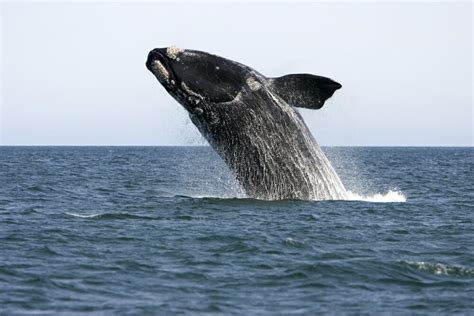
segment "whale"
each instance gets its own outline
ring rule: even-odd
[[[146,67],[171,96],[188,112],[191,121],[232,172],[247,197],[265,200],[299,199],[304,200],[337,200],[347,198],[347,193],[340,179],[308,128],[297,108],[321,109],[327,100],[342,86],[337,82],[327,77],[305,73],[284,75],[280,77],[267,77],[250,67],[241,63],[202,51],[172,47],[156,48],[149,52],[146,62]]]

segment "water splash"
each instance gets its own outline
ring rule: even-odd
[[[402,192],[395,190],[389,190],[387,193],[383,194],[377,193],[379,194],[371,195],[362,195],[348,191],[347,192],[347,199],[345,200],[354,201],[363,201],[370,202],[385,203],[402,202],[406,202],[406,198],[404,194]]]

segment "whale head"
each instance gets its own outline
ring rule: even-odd
[[[250,68],[224,58],[207,53],[193,50],[185,50],[174,47],[169,47],[165,48],[157,48],[150,51],[146,62],[146,66],[155,76],[167,91],[192,114],[195,112],[199,113],[203,111],[203,103],[207,105],[223,103],[231,101],[237,96],[242,87],[246,82]]]

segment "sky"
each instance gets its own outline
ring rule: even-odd
[[[153,48],[172,46],[202,50],[244,63],[269,77],[277,77],[292,73],[310,73],[330,77],[344,85],[320,110],[300,110],[306,122],[319,144],[331,146],[473,146],[473,125],[472,2],[394,2],[386,3],[364,2],[277,2],[273,3],[167,2],[154,3],[136,2],[96,2],[78,3],[56,2],[5,2],[1,3],[1,54],[0,145],[201,145],[206,144],[182,107],[170,96],[145,67],[146,54]]]

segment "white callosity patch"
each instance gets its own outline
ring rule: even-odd
[[[175,46],[171,46],[166,49],[166,55],[171,59],[177,59],[179,54],[183,52],[183,49],[181,49]]]
[[[187,83],[182,82],[181,85],[182,89],[189,95],[192,96],[202,99],[204,98],[199,94],[190,89],[186,84]]]
[[[261,84],[254,78],[252,77],[248,77],[250,78],[247,78],[246,82],[249,87],[252,91],[256,91],[260,89],[261,88]]]
[[[168,82],[169,78],[169,73],[164,65],[158,60],[154,60],[152,64],[152,70],[153,70],[155,74],[157,74],[163,79],[167,82]]]

